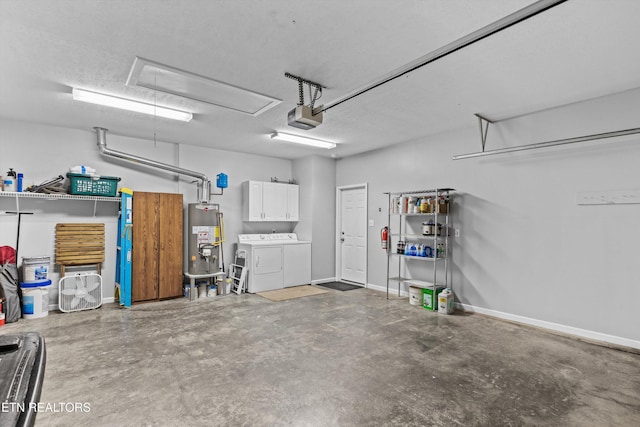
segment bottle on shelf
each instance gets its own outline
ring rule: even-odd
[[[8,192],[16,192],[17,184],[17,177],[16,172],[12,169],[14,168],[10,168],[3,180],[3,191]]]
[[[420,200],[419,208],[419,212],[422,213],[429,213],[430,211],[430,205],[429,198],[428,198],[425,196],[423,196]]]

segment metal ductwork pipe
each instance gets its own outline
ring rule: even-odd
[[[118,158],[127,161],[183,175],[194,177],[201,181],[198,184],[198,201],[201,203],[209,203],[209,197],[211,193],[211,182],[205,174],[178,167],[173,165],[164,163],[111,149],[107,148],[106,139],[106,135],[107,129],[100,127],[94,127],[97,137],[97,143],[99,150],[102,155]]]

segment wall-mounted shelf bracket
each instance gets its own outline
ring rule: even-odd
[[[488,130],[490,124],[494,123],[494,121],[488,119],[479,114],[473,114],[478,118],[479,124],[481,141],[482,151],[483,153],[485,150]]]

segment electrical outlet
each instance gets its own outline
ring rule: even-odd
[[[460,237],[460,230],[459,228],[455,228],[454,231],[454,236],[456,237]]]

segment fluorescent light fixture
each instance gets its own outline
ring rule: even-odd
[[[307,137],[289,134],[279,132],[275,132],[271,134],[271,138],[274,139],[301,144],[322,148],[331,149],[336,147],[336,144],[331,142],[316,139]]]
[[[166,118],[188,122],[192,120],[193,115],[190,113],[159,106],[151,104],[113,96],[85,90],[73,88],[73,99],[79,101],[117,108],[156,116]]]

